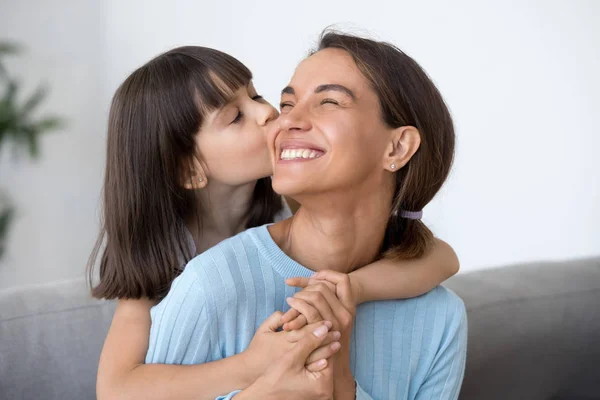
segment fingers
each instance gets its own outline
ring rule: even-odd
[[[310,278],[302,277],[298,277],[290,278],[286,279],[286,284],[289,286],[295,287],[304,288],[310,285],[312,285],[319,282],[319,279],[315,279],[313,274]]]
[[[325,317],[326,314],[329,317],[334,317],[333,313],[326,303],[326,302],[319,303],[320,309],[306,301],[305,298],[310,297],[306,295],[300,295],[304,292],[300,292],[295,294],[293,298],[287,298],[286,300],[289,306],[299,311],[303,315],[304,315],[308,323],[311,324],[323,320],[327,320],[331,321],[330,319]],[[320,313],[323,311],[324,315]]]
[[[354,318],[352,312],[346,308],[346,305],[342,303],[340,299],[325,285],[321,284],[316,284],[308,287],[302,291],[295,294],[295,298],[305,301],[310,306],[314,307],[321,314],[323,319],[332,321],[334,329],[343,331],[350,327]],[[332,312],[331,316],[328,312]]]
[[[329,328],[327,329],[332,329],[332,323],[329,321],[325,321],[314,324],[310,324],[299,330],[294,330],[289,332],[285,332],[285,336],[286,340],[290,343],[294,343],[299,341],[306,335],[311,334],[319,325],[324,324]],[[327,338],[323,341],[323,345],[328,344],[335,341],[339,339],[340,335],[339,331],[328,331]]]
[[[283,315],[281,319],[283,323],[291,322],[292,321],[298,317],[300,315],[301,315],[298,311],[294,309],[290,309],[284,314]]]
[[[337,271],[326,269],[328,270],[322,270],[317,272],[310,278],[316,279],[325,280],[330,282],[336,285],[345,283],[345,282],[349,283],[348,275]]]
[[[321,289],[323,285],[333,292],[347,310],[353,313],[356,308],[356,302],[360,295],[360,288],[357,282],[353,285],[349,275],[340,272],[328,270],[324,270],[316,273],[313,277],[318,283],[309,286],[304,290],[312,290],[316,287],[320,291],[324,291]]]
[[[320,319],[332,321],[335,327],[336,319],[334,307],[335,308],[343,307],[337,297],[326,288],[321,291],[317,290],[316,285],[313,285],[306,289],[295,294],[292,300],[288,301],[288,304],[302,313],[307,319],[309,323],[315,322],[313,318],[318,315]]]
[[[309,355],[306,361],[306,364],[309,365],[322,359],[328,359],[334,355],[340,350],[341,346],[340,342],[336,341],[326,345],[322,346]]]
[[[309,355],[318,348],[321,347],[326,338],[329,331],[328,325],[324,323],[312,330],[310,334],[304,335],[285,356],[287,356],[292,358],[293,363],[297,363],[303,367],[304,366]]]
[[[299,277],[293,277],[295,278],[290,278],[286,279],[286,284],[289,286],[295,287],[299,287],[303,288],[309,285],[309,279],[311,278]]]
[[[307,325],[308,322],[305,316],[301,314],[299,314],[297,318],[290,322],[283,325],[283,330],[286,331],[291,331],[300,329]],[[297,312],[296,310],[292,309],[293,310]]]
[[[258,328],[257,332],[275,332],[284,325],[282,321],[281,318],[283,314],[281,311],[276,311],[267,318]]]
[[[329,361],[325,359],[321,359],[306,366],[306,369],[310,372],[320,372],[327,368],[328,362]]]
[[[313,275],[311,279],[317,279],[326,281],[331,283],[336,286],[335,294],[344,302],[349,301],[353,298],[352,287],[350,277],[348,274],[346,274],[331,270],[322,270]]]

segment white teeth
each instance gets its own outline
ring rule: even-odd
[[[286,149],[282,151],[280,157],[282,160],[303,159],[313,159],[318,157],[320,153],[314,150],[308,149]]]

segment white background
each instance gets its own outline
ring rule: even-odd
[[[0,0],[0,39],[13,39],[25,45],[28,52],[7,64],[31,89],[39,82],[47,82],[53,90],[44,110],[66,116],[69,126],[46,137],[42,143],[42,158],[34,163],[12,160],[6,150],[0,156],[0,187],[8,188],[19,207],[18,219],[12,230],[7,256],[0,263],[0,287],[81,276],[98,231],[98,210],[104,163],[106,121],[110,99],[117,86],[131,71],[155,55],[176,45],[195,44],[218,48],[239,58],[254,71],[256,88],[270,101],[277,105],[280,92],[323,28],[331,24],[395,43],[414,58],[429,72],[445,97],[455,119],[458,137],[456,162],[451,177],[438,197],[425,210],[425,220],[437,235],[451,243],[461,258],[462,272],[522,261],[575,258],[600,253],[600,1],[473,1],[435,2],[354,0],[285,2],[277,1],[158,1]]]

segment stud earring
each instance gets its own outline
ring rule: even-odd
[[[203,178],[201,177],[199,177],[198,180],[199,182],[203,182]]]
[[[390,168],[391,166],[391,169],[395,169],[396,167],[396,165],[395,164],[391,164]]]

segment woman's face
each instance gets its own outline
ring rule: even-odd
[[[383,122],[378,97],[349,54],[339,49],[326,49],[316,53],[305,60],[298,66],[288,86],[283,90],[281,100],[281,114],[278,120],[280,129],[270,134],[269,143],[274,161],[273,187],[278,193],[292,196],[336,191],[346,193],[348,189],[356,190],[358,185],[369,188],[382,183],[385,176],[383,161],[390,138],[391,129]]]
[[[203,164],[203,168],[209,181],[216,181],[233,186],[248,183],[272,175],[272,164],[267,144],[267,131],[279,114],[275,108],[258,95],[252,83],[247,86],[240,88],[225,106],[207,115],[196,139],[197,144]]]

